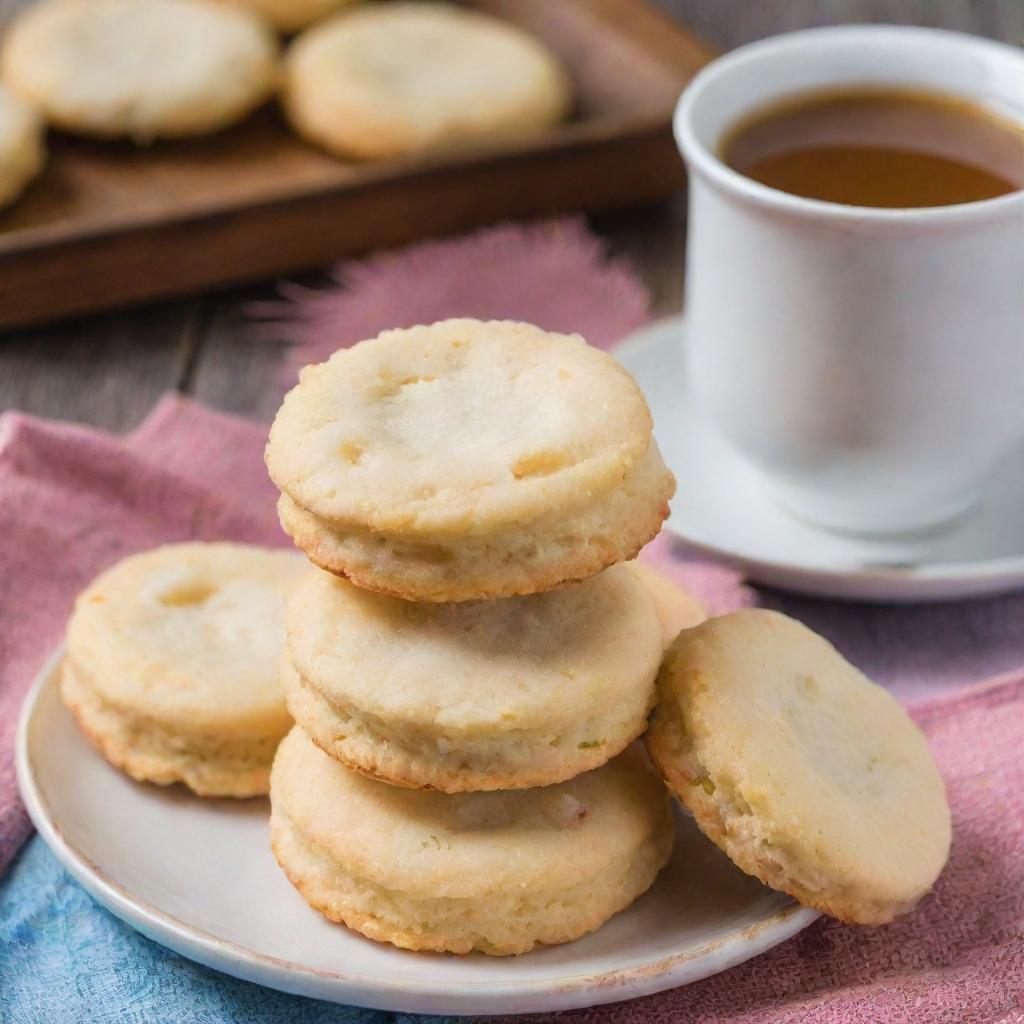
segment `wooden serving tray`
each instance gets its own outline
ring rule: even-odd
[[[426,236],[454,232],[500,218],[548,214],[569,209],[602,210],[662,197],[681,186],[684,171],[671,137],[670,117],[678,93],[713,51],[642,0],[476,0],[474,5],[521,25],[558,51],[573,75],[578,101],[575,119],[549,133],[512,145],[455,151],[409,160],[347,164],[306,145],[286,129],[276,109],[268,108],[232,130],[203,139],[160,143],[146,149],[51,135],[48,168],[20,202],[0,216],[0,328],[322,266],[339,257]]]

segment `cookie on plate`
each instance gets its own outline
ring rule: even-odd
[[[202,135],[236,123],[269,98],[277,84],[278,65],[277,42],[264,20],[246,11],[203,0],[42,0],[14,18],[0,53],[0,67],[5,83],[33,103],[53,125],[70,132],[102,137],[128,137],[144,144],[157,138]]]
[[[126,558],[102,574],[79,596],[68,627],[67,651],[62,671],[61,695],[84,731],[109,761],[137,780],[166,784],[182,782],[200,795],[246,797],[267,792],[270,766],[276,747],[291,725],[277,671],[284,643],[284,592],[308,566],[296,554],[227,543],[185,543],[165,546]]]
[[[745,610],[710,620],[681,634],[669,652],[658,679],[659,703],[646,738],[648,750],[676,797],[692,811],[698,825],[741,869],[802,902],[850,923],[881,924],[911,910],[934,883],[947,859],[951,836],[950,815],[943,784],[922,734],[894,698],[845,661],[829,643],[792,619],[770,610]]]
[[[646,587],[653,600],[663,635],[663,641],[666,648],[672,643],[681,630],[693,627],[706,620],[708,616],[703,606],[690,594],[677,585],[665,575],[646,564],[638,561],[632,561],[626,564]]]
[[[586,581],[542,594],[496,601],[417,604],[363,590],[314,567],[289,596],[286,614],[288,640],[283,675],[290,713],[324,751],[351,768],[392,784],[450,792],[526,788],[559,782],[606,763],[641,734],[654,701],[654,682],[662,656],[661,634],[654,604],[644,587],[626,566],[616,566]]]
[[[280,31],[286,33],[296,32],[342,7],[354,2],[354,0],[219,0],[254,11],[268,20]]]
[[[365,777],[330,759],[297,727],[283,740],[275,760],[271,783],[271,831],[274,856],[312,908],[370,938],[410,949],[500,955],[524,953],[538,944],[565,943],[595,929],[649,888],[671,852],[673,830],[666,791],[639,751],[633,748],[603,767],[558,785],[527,790],[457,794],[397,788]]]
[[[571,105],[569,80],[558,59],[543,44],[513,25],[483,13],[449,4],[393,2],[367,5],[312,27],[293,43],[286,56],[283,101],[287,116],[298,134],[342,157],[361,159],[395,157],[472,140],[510,139],[534,133],[563,119]]]
[[[457,601],[534,593],[585,578],[632,556],[658,532],[675,485],[652,438],[650,412],[636,383],[610,356],[586,345],[581,337],[551,334],[529,324],[458,319],[384,333],[302,371],[299,385],[287,395],[271,429],[266,458],[270,475],[282,493],[278,509],[284,529],[316,564],[363,587],[415,601]]]
[[[42,123],[32,108],[7,88],[0,86],[0,208],[9,205],[21,195],[31,180],[35,178],[45,163],[45,150]]]

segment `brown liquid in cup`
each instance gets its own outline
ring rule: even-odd
[[[985,200],[1024,188],[1024,126],[963,98],[936,93],[894,89],[861,89],[801,95],[755,113],[730,130],[718,152],[727,166],[760,183],[794,195],[853,206],[896,208],[936,207]]]

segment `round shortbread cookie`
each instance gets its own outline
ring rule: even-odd
[[[649,888],[671,852],[673,832],[667,792],[635,748],[602,767],[555,786],[524,790],[453,795],[397,788],[366,778],[328,758],[297,726],[280,745],[271,778],[271,830],[274,853],[285,873],[314,909],[370,938],[410,949],[501,955],[524,953],[538,944],[565,943],[595,929]]]
[[[290,33],[297,31],[309,25],[355,0],[220,0],[255,12],[267,19],[281,32]]]
[[[111,762],[138,780],[166,784],[182,781],[200,795],[244,797],[267,792],[270,766],[276,746],[291,726],[278,673],[284,642],[284,593],[308,566],[296,554],[226,543],[169,545],[129,557],[101,574],[79,597],[69,624],[60,692],[82,728]]]
[[[681,588],[666,576],[649,566],[638,561],[632,561],[626,564],[641,580],[653,600],[663,635],[663,643],[666,648],[673,642],[680,631],[699,624],[707,619],[707,613],[703,606],[690,594]]]
[[[681,634],[668,653],[658,678],[659,702],[646,738],[647,748],[675,795],[692,811],[699,827],[744,871],[826,913],[849,922],[878,925],[912,909],[934,883],[947,859],[951,836],[950,815],[942,782],[923,736],[895,699],[843,659],[829,643],[793,619],[767,610],[745,610],[710,620]]]
[[[427,326],[390,331],[302,370],[299,385],[287,395],[270,432],[266,465],[282,496],[279,507],[283,527],[316,564],[362,587],[417,601],[454,601],[532,593],[588,577],[633,555],[658,532],[675,485],[652,439],[650,413],[636,383],[610,356],[586,345],[581,337],[551,334],[524,323],[450,320]]]
[[[158,138],[207,134],[239,121],[271,96],[278,79],[277,43],[268,24],[249,12],[202,0],[42,0],[15,18],[3,43],[0,65],[5,83],[36,105],[53,125],[70,132],[103,137],[129,137],[142,144]]]
[[[43,125],[33,109],[9,89],[0,85],[0,207],[7,206],[19,197],[32,179],[36,177],[44,165],[46,156],[43,138]]]
[[[325,752],[352,768],[391,784],[449,792],[526,788],[560,782],[606,763],[642,733],[654,701],[654,682],[662,656],[661,632],[652,599],[632,571],[618,565],[586,581],[546,593],[503,600],[446,604],[417,604],[359,589],[316,568],[290,593],[286,615],[288,639],[283,674],[289,709],[295,719]]]
[[[568,78],[557,58],[540,42],[513,25],[486,14],[449,4],[396,2],[367,5],[311,28],[294,42],[286,55],[283,103],[290,122],[303,137],[341,156],[361,159],[394,157],[467,141],[516,138],[543,129],[561,120],[569,111],[572,96]]]

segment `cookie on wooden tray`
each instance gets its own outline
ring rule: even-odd
[[[568,77],[557,58],[540,42],[511,23],[449,3],[370,3],[310,28],[293,43],[286,56],[283,102],[289,120],[299,134],[339,156],[360,159],[396,157],[473,140],[515,139],[543,129],[566,117],[572,101]]]
[[[42,0],[14,18],[0,52],[3,81],[38,107],[50,123],[69,132],[108,138],[127,137],[143,144],[157,138],[202,135],[236,123],[269,98],[277,84],[278,66],[277,41],[264,20],[246,11],[203,0]]]
[[[0,208],[7,206],[18,198],[43,167],[46,158],[42,123],[33,109],[11,90],[0,85]]]
[[[271,786],[271,834],[275,858],[312,908],[370,938],[410,949],[500,955],[523,953],[537,945],[567,942],[595,929],[648,889],[670,855],[673,832],[667,792],[635,748],[603,767],[558,785],[527,790],[457,794],[397,788],[365,777],[330,759],[297,726],[281,744],[274,765]]]
[[[286,33],[295,32],[355,1],[356,0],[219,0],[219,2],[229,3],[255,12],[267,19],[280,31]]]
[[[631,570],[618,565],[589,580],[546,593],[503,600],[449,604],[417,604],[355,588],[343,580],[314,568],[292,592],[287,603],[287,653],[282,670],[291,715],[326,753],[350,767],[391,784],[449,792],[526,788],[559,782],[606,763],[642,733],[654,699],[654,682],[662,656],[661,632],[652,599]]]
[[[534,593],[587,577],[633,555],[658,532],[675,485],[652,438],[650,412],[636,383],[610,356],[586,345],[583,338],[549,333],[525,323],[461,320],[386,332],[302,371],[299,385],[287,395],[271,429],[266,458],[271,477],[282,492],[278,510],[284,529],[315,563],[363,587],[416,601],[456,601]]]
[[[683,632],[670,650],[659,676],[659,703],[646,738],[647,748],[675,795],[693,812],[697,824],[742,870],[828,914],[853,923],[881,924],[911,910],[934,883],[947,859],[951,839],[950,815],[942,782],[923,735],[895,699],[843,659],[829,643],[798,622],[770,610],[747,610],[720,617]]]
[[[653,600],[663,635],[664,646],[668,647],[681,630],[695,626],[706,620],[708,616],[704,607],[690,594],[676,584],[664,574],[639,561],[631,561],[626,564],[644,584]]]
[[[61,694],[82,728],[109,761],[138,780],[166,784],[182,781],[199,795],[245,797],[267,792],[272,759],[278,743],[291,726],[278,673],[284,638],[284,593],[308,565],[296,554],[225,543],[169,545],[129,557],[101,574],[79,597],[68,627],[66,658],[62,669]]]

